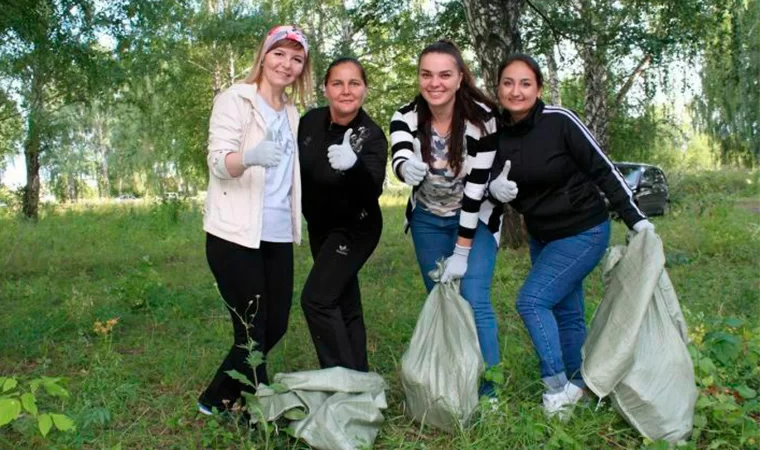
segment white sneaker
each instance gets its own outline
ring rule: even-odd
[[[212,409],[205,405],[199,402],[198,401],[197,405],[199,413],[210,416],[214,414],[213,413]]]
[[[543,406],[546,417],[551,417],[558,415],[562,421],[569,419],[572,408],[576,403],[582,399],[585,391],[572,383],[568,382],[564,387],[562,391],[555,393],[543,393]]]

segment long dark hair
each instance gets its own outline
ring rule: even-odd
[[[418,58],[418,71],[421,60],[426,54],[433,53],[447,54],[453,57],[462,76],[460,88],[456,91],[449,142],[449,165],[455,173],[459,173],[464,159],[464,137],[467,121],[479,128],[484,135],[486,132],[485,123],[489,120],[489,116],[476,102],[484,104],[493,112],[497,111],[497,104],[476,87],[472,74],[462,58],[460,49],[450,40],[441,39],[423,49]],[[429,164],[432,162],[432,150],[431,145],[432,129],[431,125],[432,114],[427,102],[420,93],[416,99],[417,105],[418,127],[418,137],[420,141],[423,160]]]

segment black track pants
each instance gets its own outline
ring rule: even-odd
[[[259,249],[250,249],[207,234],[206,249],[208,263],[217,283],[218,288],[231,316],[234,336],[234,343],[218,369],[214,378],[200,398],[200,403],[223,410],[240,398],[241,390],[253,392],[251,388],[231,378],[225,372],[229,370],[235,370],[245,375],[254,383],[269,383],[265,364],[260,364],[254,372],[246,360],[249,351],[239,346],[246,344],[250,338],[259,345],[254,349],[267,354],[286,333],[293,292],[293,244],[262,242]]]
[[[301,303],[321,367],[325,368],[337,366],[366,372],[368,368],[366,345],[366,336],[358,277],[358,272],[377,246],[381,234],[382,224],[380,220],[379,225],[375,224],[371,229],[361,231],[336,229],[325,232],[317,232],[309,230],[310,245],[314,263],[303,290],[301,298]]]

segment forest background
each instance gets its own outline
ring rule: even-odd
[[[544,99],[579,112],[613,159],[661,164],[668,170],[698,170],[757,166],[760,156],[760,30],[760,7],[755,0],[614,1],[610,0],[469,0],[463,1],[383,0],[183,1],[127,0],[108,2],[89,0],[4,0],[0,31],[0,181],[7,186],[0,196],[5,203],[13,202],[12,187],[26,217],[37,217],[39,195],[49,201],[67,202],[124,195],[157,196],[172,193],[195,196],[206,184],[205,145],[212,97],[247,74],[259,38],[275,23],[300,23],[311,39],[315,78],[320,80],[329,61],[340,56],[356,56],[367,66],[370,88],[366,109],[384,127],[393,111],[416,94],[416,58],[422,47],[440,37],[450,38],[463,48],[484,89],[494,92],[498,65],[511,51],[525,51],[540,60],[548,81]]]

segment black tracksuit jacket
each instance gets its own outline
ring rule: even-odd
[[[308,224],[309,242],[314,262],[301,294],[301,303],[321,368],[339,366],[361,371],[368,371],[365,330],[358,277],[358,273],[378,244],[382,231],[382,218],[378,200],[384,180],[387,154],[387,141],[382,131],[362,109],[347,127],[330,122],[328,107],[311,110],[300,121],[298,136],[303,194],[302,198],[303,212]],[[357,156],[356,165],[344,171],[333,170],[326,155],[329,146],[343,142],[345,131],[352,129],[351,146]]]
[[[362,109],[351,123],[345,126],[331,122],[328,107],[322,107],[311,110],[300,119],[298,138],[302,188],[302,210],[310,230],[325,231],[334,228],[346,228],[365,227],[382,221],[378,198],[381,193],[386,170],[387,152],[387,140],[383,132]],[[347,128],[353,128],[352,146],[358,157],[355,166],[345,171],[337,171],[332,168],[327,158],[327,150],[330,145],[342,143]]]
[[[609,214],[600,189],[610,201],[610,207],[616,211],[629,228],[646,217],[634,203],[633,194],[622,176],[602,150],[588,129],[572,111],[561,107],[546,105],[539,99],[526,118],[516,123],[510,123],[508,114],[504,117],[506,125],[501,127],[498,134],[498,150],[491,174],[491,179],[501,174],[505,161],[510,160],[512,165],[508,177],[518,185],[518,196],[509,204],[523,215],[528,232],[533,238],[543,241],[550,241],[576,235],[608,220]]]

